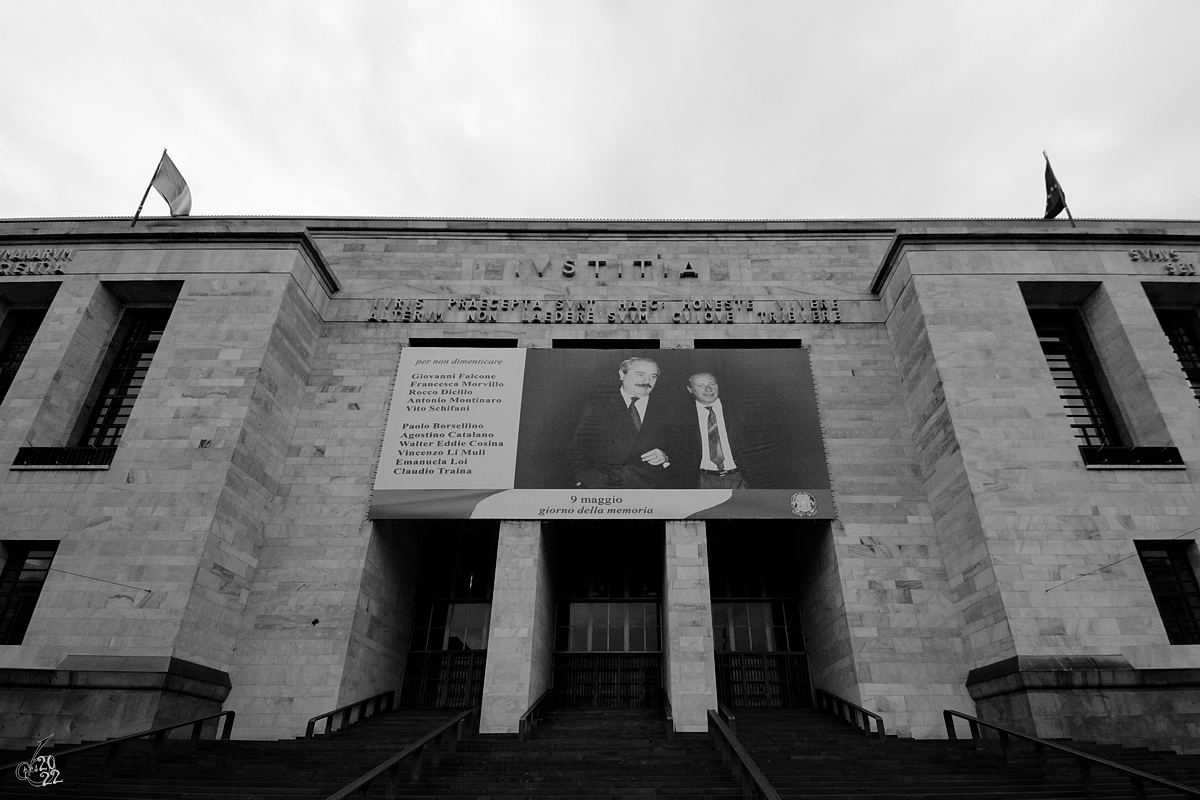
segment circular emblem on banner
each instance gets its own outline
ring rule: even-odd
[[[805,517],[816,515],[817,507],[817,503],[815,498],[810,494],[806,492],[795,492],[791,498],[791,508],[793,513],[798,516]]]

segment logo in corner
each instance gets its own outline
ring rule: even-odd
[[[53,734],[38,742],[37,749],[30,760],[17,765],[15,772],[18,779],[23,780],[36,787],[43,787],[63,782],[56,767],[54,756],[39,756],[40,751]]]
[[[817,501],[812,495],[806,492],[797,492],[792,495],[790,502],[792,513],[801,517],[810,517],[816,514],[817,510]]]

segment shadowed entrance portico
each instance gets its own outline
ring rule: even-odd
[[[662,658],[661,610],[664,539],[662,522],[622,523],[618,531],[611,523],[546,523],[545,528],[552,555],[556,601],[553,684],[558,705],[585,708],[654,708],[660,705]]]

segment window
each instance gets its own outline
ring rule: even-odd
[[[4,544],[5,560],[3,568],[0,572],[0,645],[18,645],[22,642],[44,584],[57,546],[57,542],[10,542]]]
[[[777,652],[802,651],[804,647],[800,619],[799,604],[797,600],[778,600],[773,602],[753,601],[721,602],[714,601],[712,605],[715,650],[719,652]]]
[[[4,398],[15,377],[18,370],[46,313],[46,309],[20,309],[10,311],[5,317],[3,327],[0,327],[0,341],[4,342],[0,348],[0,401]]]
[[[115,447],[119,442],[170,315],[170,309],[154,308],[128,309],[125,313],[123,334],[81,437],[80,444],[86,447]]]
[[[562,604],[559,611],[559,630],[555,648],[560,651],[581,652],[657,652],[661,650],[658,619],[659,604],[655,602],[606,602],[600,603],[572,602]]]
[[[1184,310],[1155,310],[1161,325],[1187,378],[1196,399],[1200,404],[1200,336],[1197,332],[1197,321],[1195,312]]]
[[[594,349],[617,350],[654,350],[659,349],[659,339],[628,338],[620,339],[614,338],[610,339],[588,338],[568,339],[554,338],[552,344],[553,349]]]
[[[518,347],[518,339],[511,338],[463,337],[459,338],[439,337],[430,338],[426,337],[410,337],[408,346],[415,347],[449,347],[454,348],[458,347],[465,348],[514,348]]]
[[[1076,311],[1064,309],[1043,310],[1029,311],[1049,368],[1075,434],[1081,446],[1090,447],[1120,446],[1122,442],[1102,386],[1100,373],[1097,369]]]
[[[426,542],[422,559],[422,576],[417,599],[417,607],[411,651],[427,651],[486,650],[490,628],[490,616],[498,535],[497,526],[489,525],[443,534]]]
[[[1156,601],[1171,644],[1200,644],[1200,590],[1189,558],[1190,542],[1169,541],[1165,542],[1137,542],[1136,546],[1153,595]]]
[[[706,339],[695,339],[693,343],[694,349],[775,349],[798,348],[802,347],[804,342],[799,338],[773,337],[760,339],[730,338]]]

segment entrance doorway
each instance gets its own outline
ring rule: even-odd
[[[556,593],[556,625],[553,684],[559,706],[586,708],[656,708],[660,704],[662,659],[661,606],[664,537],[662,523],[621,523],[619,530],[606,523],[545,523],[544,530],[550,543]]]
[[[489,632],[499,523],[462,522],[457,524],[448,522],[423,535],[412,638],[401,689],[400,705],[410,707],[470,707],[481,702]]]
[[[795,533],[765,530],[759,523],[750,531],[746,523],[734,521],[711,521],[707,522],[715,659],[719,702],[731,707],[786,708],[809,707],[812,703],[812,689],[801,621],[800,594],[797,579],[800,555]]]

